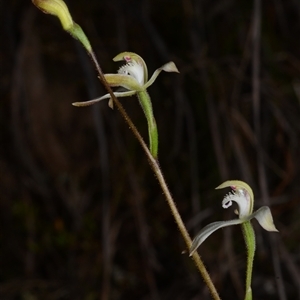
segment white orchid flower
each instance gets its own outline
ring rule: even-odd
[[[149,145],[150,151],[153,157],[157,160],[158,154],[158,134],[151,101],[149,94],[147,92],[147,88],[152,85],[161,71],[170,72],[179,72],[174,62],[170,62],[157,69],[148,81],[148,72],[147,67],[143,59],[137,54],[130,52],[124,52],[117,55],[113,60],[118,61],[124,60],[126,64],[120,67],[117,74],[104,74],[105,79],[110,87],[122,87],[126,89],[126,91],[120,92],[114,92],[115,97],[124,97],[131,96],[136,94],[146,117],[148,123]],[[109,93],[99,98],[83,102],[76,102],[72,104],[75,106],[86,106],[94,104],[105,99],[109,99],[109,106],[113,109],[113,102]]]
[[[269,206],[263,206],[253,213],[254,199],[253,192],[249,185],[242,181],[233,180],[231,181],[226,181],[215,189],[220,189],[228,187],[231,187],[232,191],[225,196],[222,202],[222,206],[226,209],[232,205],[232,202],[236,202],[238,206],[238,219],[223,221],[216,222],[209,224],[202,229],[196,236],[193,241],[190,250],[190,257],[197,249],[212,233],[221,228],[233,225],[241,224],[251,220],[251,219],[255,218],[259,223],[265,230],[270,231],[278,232],[274,224],[271,212]]]
[[[127,90],[123,92],[114,92],[115,97],[124,97],[131,96],[140,92],[144,92],[148,87],[152,85],[158,76],[162,71],[169,72],[179,72],[176,66],[172,61],[167,63],[155,71],[150,79],[148,81],[148,73],[147,66],[143,59],[138,55],[132,52],[124,52],[119,54],[112,59],[115,61],[120,61],[124,60],[126,64],[120,67],[117,74],[103,74],[110,87],[116,87],[120,86]],[[81,102],[76,102],[72,104],[75,106],[86,106],[91,105],[105,99],[110,99],[109,106],[112,107],[112,102],[110,94],[105,94],[104,96],[89,101]]]

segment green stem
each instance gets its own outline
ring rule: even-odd
[[[158,153],[158,134],[156,122],[154,117],[152,105],[150,97],[147,91],[142,91],[137,93],[138,98],[147,120],[148,126],[149,141],[150,147],[150,151],[152,155],[155,159],[157,159]]]
[[[89,54],[92,50],[91,44],[90,43],[87,37],[82,29],[78,24],[74,23],[72,27],[71,28],[67,30],[72,36],[74,38],[81,42],[81,43]]]
[[[243,233],[246,245],[247,251],[247,262],[246,279],[246,283],[245,300],[252,300],[252,290],[251,288],[252,274],[254,257],[256,244],[255,243],[255,235],[253,227],[249,220],[246,222],[242,224]]]

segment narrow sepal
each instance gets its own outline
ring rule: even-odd
[[[144,90],[143,89],[143,88],[135,78],[129,75],[121,74],[104,74],[105,78],[110,86],[113,87],[121,86],[129,90],[140,91]]]
[[[274,232],[278,232],[274,224],[273,219],[270,208],[267,206],[263,206],[251,215],[251,218],[255,218],[264,229],[268,231]]]
[[[174,72],[179,73],[179,72],[174,62],[173,63],[172,61],[167,63],[161,67],[157,69],[156,70],[153,74],[148,82],[144,85],[144,89],[146,89],[153,84],[156,79],[161,72],[161,71],[170,72]]]
[[[192,241],[192,245],[189,251],[189,255],[192,256],[193,254],[202,243],[213,233],[217,230],[224,227],[240,224],[244,222],[244,220],[238,219],[233,219],[235,220],[221,221],[211,223],[206,226],[201,230],[200,231]]]
[[[94,104],[102,100],[106,99],[110,99],[110,94],[106,94],[101,97],[87,101],[81,102],[76,102],[72,103],[73,106],[80,107],[89,106]],[[114,92],[114,95],[117,97],[124,97],[131,96],[135,94],[135,91],[128,91],[124,92]]]

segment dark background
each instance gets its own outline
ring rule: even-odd
[[[50,299],[210,299],[209,293],[188,254],[181,254],[185,247],[160,188],[137,141],[117,110],[111,110],[104,101],[92,107],[78,108],[71,106],[72,102],[89,100],[105,93],[89,58],[77,43],[64,31],[55,17],[43,14],[29,1],[8,1],[0,0],[0,58],[1,62],[0,91],[0,299]],[[300,115],[300,2],[295,0],[277,0],[261,1],[207,0],[118,0],[67,1],[74,19],[88,35],[104,72],[113,73],[120,66],[111,60],[117,54],[124,51],[136,52],[146,60],[150,74],[164,63],[173,59],[181,73],[162,73],[149,89],[160,134],[159,156],[161,167],[187,227],[192,236],[202,227],[210,222],[235,218],[232,208],[224,211],[220,205],[225,192],[213,189],[227,179],[240,179],[250,184],[256,196],[255,206],[270,205],[279,233],[267,233],[254,222],[257,238],[257,249],[254,266],[253,285],[254,299],[300,299],[299,241],[300,153],[299,149]],[[199,251],[223,299],[243,299],[246,255],[240,225],[215,232],[201,247]],[[136,97],[120,99],[147,142],[146,122]]]

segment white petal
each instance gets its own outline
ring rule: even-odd
[[[250,216],[249,215],[249,219],[252,218],[256,218],[259,223],[265,230],[270,231],[278,232],[274,224],[272,215],[269,207],[265,206],[263,206],[255,212]]]
[[[235,220],[224,221],[214,222],[204,227],[196,236],[193,241],[189,252],[191,253],[188,255],[192,256],[193,254],[197,249],[212,233],[221,228],[233,225],[235,225],[243,223],[246,220],[237,219],[233,219]]]

